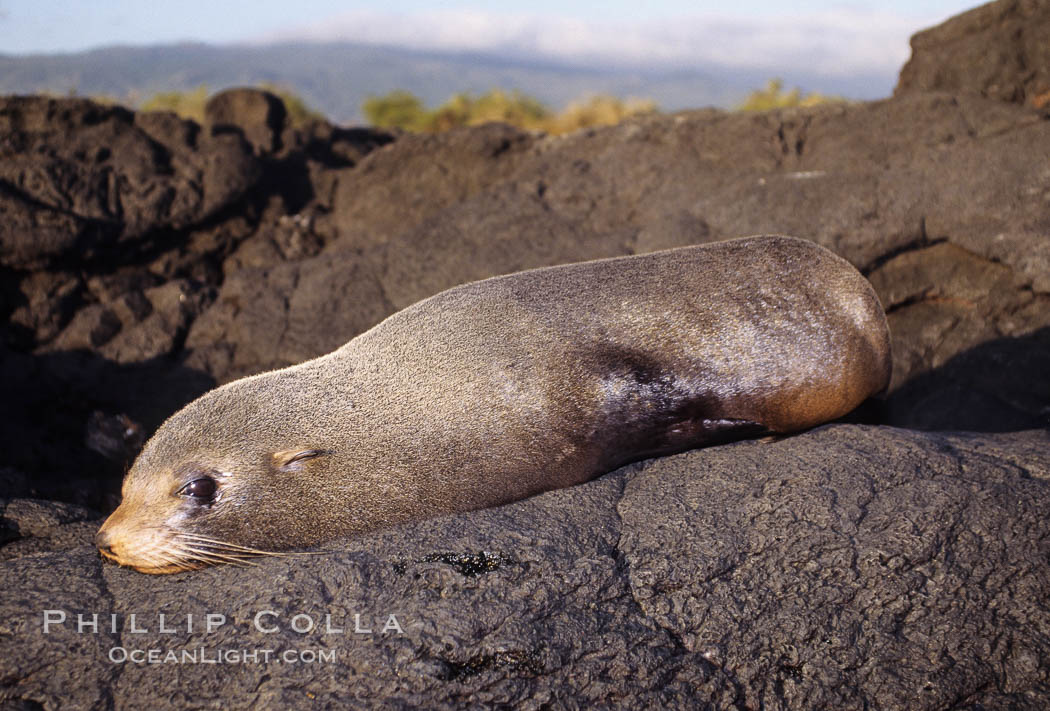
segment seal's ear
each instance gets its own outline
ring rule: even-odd
[[[297,450],[299,449],[292,449],[275,452],[271,455],[275,467],[279,469],[286,470],[296,468],[296,464],[319,456],[331,453],[331,450],[313,449]]]

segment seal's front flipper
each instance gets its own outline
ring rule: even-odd
[[[673,421],[662,428],[657,432],[653,432],[647,441],[638,443],[637,447],[643,457],[662,456],[692,449],[771,434],[770,428],[750,420],[727,419],[689,418]]]
[[[748,420],[730,419],[704,419],[698,421],[697,430],[697,443],[691,446],[705,446],[725,443],[738,440],[773,435],[767,426]]]

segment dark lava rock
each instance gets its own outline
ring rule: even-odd
[[[327,353],[401,307],[461,282],[532,267],[673,247],[765,231],[807,236],[848,258],[869,276],[889,313],[895,353],[895,377],[882,422],[938,429],[1010,430],[1046,426],[1048,401],[1025,382],[1043,382],[1047,342],[1036,334],[1050,326],[1050,173],[1050,121],[1032,110],[970,95],[911,94],[887,101],[746,115],[706,111],[642,118],[614,127],[551,139],[495,124],[436,136],[404,136],[392,141],[311,128],[264,161],[264,176],[233,212],[174,235],[170,248],[143,254],[131,249],[114,265],[94,263],[14,273],[5,295],[12,397],[9,465],[38,479],[33,496],[67,496],[71,485],[61,463],[78,462],[82,492],[101,475],[110,496],[119,484],[119,470],[99,468],[94,453],[84,451],[84,431],[93,412],[127,416],[150,431],[163,418],[154,402],[180,406],[203,383],[220,382]],[[321,135],[367,152],[357,162],[315,149]],[[132,394],[112,379],[126,366],[138,390]],[[54,397],[67,397],[71,404],[49,428]],[[28,372],[42,384],[29,388],[16,379]],[[946,382],[954,383],[937,397],[928,388]],[[177,387],[177,374],[190,375],[191,387]],[[65,500],[92,505],[86,492]],[[1012,358],[1022,345],[1034,351],[1023,359]],[[99,371],[107,377],[81,383]]]
[[[61,258],[76,261],[111,253],[116,246],[142,240],[153,231],[185,228],[202,221],[243,195],[258,178],[258,167],[240,134],[202,135],[195,123],[180,120],[172,114],[132,112],[122,107],[99,105],[87,100],[34,97],[9,97],[0,101],[0,248],[0,263],[19,269],[39,267]]]
[[[133,459],[144,444],[146,434],[142,426],[124,414],[108,415],[96,410],[90,417],[85,433],[85,443],[88,448],[108,458],[124,462]]]
[[[327,254],[307,259],[280,264],[268,269],[241,269],[227,278],[217,299],[210,309],[195,321],[186,341],[190,354],[185,364],[204,372],[221,374],[222,382],[263,370],[289,365],[338,348],[353,336],[366,330],[394,310],[387,305],[376,276],[348,254]]]
[[[448,207],[438,201],[425,212],[407,208],[395,234],[382,222],[384,262],[390,272],[387,287],[397,308],[457,283],[517,269],[579,259],[655,250],[749,234],[786,233],[813,238],[869,272],[893,254],[937,240],[954,241],[983,257],[1001,259],[1041,286],[1050,270],[1045,232],[1050,226],[1046,206],[1050,188],[1044,166],[1050,161],[1050,122],[1035,112],[978,98],[933,94],[853,106],[829,106],[752,115],[699,112],[639,118],[611,128],[555,138],[520,137],[528,146],[489,157],[491,181]],[[375,173],[385,161],[395,165],[406,159],[399,142],[369,156],[365,162]],[[360,224],[368,197],[353,193],[336,203],[333,220],[346,210]],[[357,237],[344,236],[325,247],[330,251],[360,247]],[[407,174],[397,183],[408,192],[419,177]],[[462,169],[469,176],[481,170],[476,160]],[[560,242],[550,232],[571,235]]]
[[[540,137],[497,124],[434,136],[405,136],[371,153],[353,167],[330,169],[331,198],[248,238],[224,263],[226,274],[324,254],[343,255],[380,284],[385,314],[460,283],[533,267],[675,247],[748,234],[776,232],[806,236],[838,252],[874,278],[880,291],[899,270],[893,258],[947,242],[977,261],[1007,269],[1001,286],[1010,291],[971,311],[964,301],[926,299],[922,305],[960,334],[943,342],[938,358],[900,358],[896,383],[986,339],[1023,335],[1050,324],[1050,227],[1047,208],[1050,191],[1045,165],[1050,163],[1050,121],[1030,110],[972,96],[914,94],[889,101],[745,115],[707,111],[640,118],[615,127],[559,137]],[[221,329],[240,353],[272,353],[271,346],[247,344],[244,339],[272,340],[274,334],[229,324]],[[219,381],[281,361],[242,359],[233,372],[211,371]],[[917,306],[921,295],[913,289],[907,299],[884,293],[891,310]],[[321,355],[331,343],[320,327],[311,350],[305,338],[303,355]],[[928,282],[944,275],[941,250],[930,253]],[[217,319],[260,318],[255,307],[249,314],[227,309]],[[273,323],[281,323],[284,304],[274,300]],[[967,324],[951,320],[965,311]]]
[[[1025,381],[1042,382],[1045,340],[1032,335],[1050,326],[1050,179],[1050,122],[1034,111],[970,95],[911,94],[883,102],[744,115],[708,111],[642,118],[614,127],[552,139],[494,125],[434,136],[404,136],[383,146],[383,138],[310,130],[264,161],[264,175],[233,211],[169,236],[170,247],[142,252],[130,246],[115,263],[95,261],[11,274],[4,291],[11,398],[8,465],[37,478],[36,497],[71,491],[62,463],[78,463],[82,491],[101,475],[112,495],[120,470],[99,469],[82,435],[93,412],[126,416],[150,430],[163,418],[156,403],[180,404],[203,383],[219,382],[326,353],[398,309],[457,283],[527,268],[672,247],[764,231],[808,236],[845,256],[869,275],[890,315],[895,351],[895,378],[884,421],[904,425],[996,431],[1046,426],[1048,404]],[[923,388],[902,389],[919,376],[924,382],[983,383],[981,399],[930,397]],[[367,151],[357,162],[308,148],[325,135]],[[1033,356],[988,369],[1017,350],[1011,338],[1034,348]],[[131,394],[113,378],[125,365],[137,387]],[[52,422],[54,397],[67,397],[70,406]],[[169,374],[192,374],[193,387],[177,388]],[[35,372],[33,388],[17,379]],[[91,506],[86,494],[66,499]],[[957,357],[980,347],[981,357]]]
[[[237,88],[223,91],[210,98],[205,107],[205,124],[214,135],[232,131],[241,133],[258,155],[277,152],[281,147],[281,135],[287,119],[286,108],[280,98],[269,92],[250,88]]]
[[[1050,518],[1050,437],[1045,433],[947,435],[838,424],[776,442],[725,445],[630,466],[591,482],[503,507],[439,519],[331,544],[325,554],[261,560],[257,567],[208,569],[178,576],[147,576],[100,562],[86,532],[34,549],[28,543],[39,531],[18,527],[24,552],[0,563],[0,618],[8,621],[0,638],[0,691],[7,701],[53,708],[192,708],[218,706],[617,708],[920,709],[1043,708],[1050,697]],[[214,659],[221,653],[242,655],[229,663],[175,663],[183,654]],[[153,649],[160,664],[123,661],[124,655]],[[77,631],[77,615],[98,615],[99,626]],[[206,631],[207,614],[224,615],[225,624]],[[46,610],[66,621],[43,630]],[[4,511],[38,506],[14,501]],[[56,508],[55,519],[74,519]]]
[[[151,253],[123,252],[117,265],[14,272],[7,310],[8,342],[19,352],[61,353],[80,348],[127,365],[161,357],[188,364],[218,382],[325,353],[394,311],[458,283],[533,267],[654,250],[761,232],[781,232],[809,237],[846,257],[870,276],[890,314],[896,347],[894,388],[986,342],[1026,336],[1050,325],[1050,178],[1050,121],[1035,111],[970,95],[912,93],[888,101],[741,115],[705,111],[639,118],[615,127],[547,138],[495,124],[438,135],[392,137],[311,126],[298,133],[284,129],[282,154],[263,157],[263,176],[241,202],[209,223],[169,235],[170,248]],[[270,94],[237,91],[217,98],[214,114],[229,113],[227,139],[252,125],[273,128]],[[1028,408],[1019,417],[1029,428],[1044,422]],[[85,402],[86,412],[135,413]],[[250,123],[239,103],[258,108],[259,123]],[[918,417],[951,423],[951,412]]]
[[[20,498],[8,499],[3,497],[0,501],[0,536],[5,544],[0,549],[0,559],[7,560],[33,554],[55,550],[66,550],[72,547],[82,546],[87,536],[92,536],[97,526],[97,514],[88,509],[58,502]]]
[[[1000,100],[1026,104],[1039,108],[1050,106],[1050,14],[1050,4],[1044,0],[997,0],[954,17],[935,27],[916,34],[911,40],[912,56],[902,70],[895,93],[918,91],[971,91]]]
[[[130,423],[149,434],[182,405],[216,385],[209,375],[165,358],[122,364],[82,350],[32,355],[16,352],[0,344],[0,402],[4,403],[3,424],[0,428],[0,448],[4,453],[0,470],[5,466],[21,474],[0,490],[4,495],[62,500],[101,511],[108,510],[136,450],[125,446],[122,458],[100,453],[99,447],[89,446],[97,434],[99,412],[104,419],[127,417]]]
[[[265,269],[287,261],[291,272],[305,271],[311,284],[315,271],[298,263],[322,250],[325,235],[314,229],[314,214],[326,210],[332,193],[331,173],[348,167],[391,138],[383,132],[339,129],[317,121],[301,129],[284,126],[284,108],[273,95],[243,91],[223,93],[213,100],[206,129],[166,113],[135,113],[82,100],[17,97],[0,100],[4,158],[0,178],[0,212],[18,204],[64,220],[61,239],[50,241],[46,230],[10,219],[0,226],[0,266],[0,327],[0,387],[5,405],[5,423],[0,432],[5,464],[18,475],[7,493],[63,500],[108,509],[136,447],[99,441],[97,423],[126,418],[149,434],[171,412],[216,382],[214,376],[185,365],[185,342],[192,326],[219,296],[227,260],[236,272],[253,261]],[[337,314],[357,331],[389,312],[377,289],[366,287],[352,309]],[[341,304],[304,286],[296,300],[295,317],[310,304]],[[316,340],[302,329],[311,322],[306,314],[284,337],[285,344]],[[237,350],[222,342],[208,343],[195,360],[220,362],[213,354]],[[295,347],[283,347],[281,365],[301,354]],[[81,223],[103,225],[105,230],[86,236]],[[347,262],[347,257],[323,257],[318,262]],[[318,286],[333,285],[335,277],[319,277]],[[269,139],[259,133],[265,125],[274,129]],[[260,155],[256,157],[244,134],[249,134]],[[375,280],[364,273],[363,286]]]

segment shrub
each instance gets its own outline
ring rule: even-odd
[[[201,85],[195,89],[183,92],[175,91],[158,93],[141,103],[138,109],[146,111],[172,111],[181,117],[203,123],[205,116],[205,107],[210,96],[206,85]],[[324,115],[313,109],[297,95],[288,89],[271,84],[262,84],[259,88],[278,96],[284,102],[289,122],[296,127],[313,119],[324,119]]]
[[[650,100],[634,99],[623,100],[609,95],[595,95],[587,98],[571,102],[562,113],[552,118],[547,128],[550,133],[566,133],[584,128],[616,124],[631,116],[655,113],[657,109],[656,103]]]
[[[416,96],[409,92],[401,90],[397,90],[380,97],[371,96],[362,104],[362,111],[369,122],[376,127],[385,128],[402,128],[408,130],[421,130],[426,117],[426,112],[422,103]]]
[[[139,106],[139,110],[150,111],[171,111],[184,118],[191,119],[201,124],[204,120],[204,109],[208,99],[208,91],[206,86],[202,84],[194,90],[183,92],[175,91],[158,93],[145,101]]]
[[[383,128],[399,128],[411,131],[438,132],[458,127],[495,121],[507,123],[526,130],[537,130],[552,133],[564,133],[588,127],[615,124],[632,115],[656,112],[655,102],[633,99],[625,101],[615,97],[603,95],[593,96],[573,102],[560,114],[556,114],[540,101],[517,90],[509,92],[495,89],[476,97],[468,93],[457,94],[435,109],[427,110],[419,99],[408,91],[398,90],[380,97],[369,97],[362,106],[362,112],[371,124]]]
[[[761,112],[779,108],[800,107],[811,106],[824,103],[841,102],[846,100],[841,97],[823,95],[815,92],[804,95],[797,87],[788,92],[783,92],[783,80],[776,78],[768,81],[765,88],[752,91],[744,102],[736,108],[741,111]]]

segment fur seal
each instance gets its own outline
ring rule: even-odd
[[[888,385],[892,366],[886,317],[871,286],[849,263],[810,241],[780,236],[759,236],[647,254],[531,270],[454,287],[400,311],[330,354],[291,367],[240,379],[210,391],[170,417],[148,441],[124,480],[122,502],[101,528],[95,541],[105,557],[143,572],[167,573],[264,554],[417,519],[492,506],[585,481],[631,461],[742,437],[799,431],[844,415]]]

